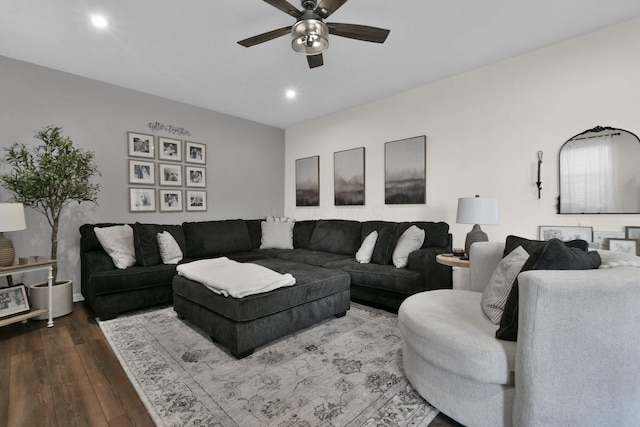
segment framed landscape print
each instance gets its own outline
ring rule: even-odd
[[[592,243],[593,235],[593,228],[584,226],[539,226],[539,240],[549,240],[553,238],[556,238],[562,241],[567,241],[581,239]]]
[[[426,135],[385,143],[385,204],[426,204]]]
[[[192,163],[202,164],[206,164],[206,145],[201,143],[185,141],[185,162]]]
[[[24,284],[0,289],[0,318],[2,318],[30,311],[29,303]]]
[[[334,203],[336,206],[357,205],[365,205],[365,147],[354,149],[336,152],[334,154]]]
[[[161,212],[168,212],[183,211],[183,205],[182,190],[159,190],[159,204]]]
[[[153,162],[146,161],[134,159],[129,159],[129,184],[136,184],[155,185],[155,163]]]
[[[598,249],[609,250],[609,239],[625,239],[625,232],[597,231],[593,231],[593,244],[590,245],[590,248],[594,249]]]
[[[207,204],[206,191],[198,190],[186,190],[186,211],[207,211]]]
[[[155,189],[151,188],[129,188],[129,200],[130,212],[154,212],[156,209],[155,193]]]
[[[160,160],[177,161],[179,162],[182,161],[182,142],[181,140],[162,137],[158,137],[158,157]]]
[[[180,164],[158,163],[159,173],[159,182],[161,186],[182,186],[182,167]]]
[[[149,158],[154,159],[155,155],[154,136],[146,134],[132,132],[128,132],[128,156],[133,157]]]
[[[638,249],[640,240],[634,239],[609,239],[609,250],[613,252],[618,252],[623,253],[629,255],[639,255]]]
[[[206,187],[206,168],[203,167],[185,166],[186,187]]]
[[[295,168],[296,198],[296,206],[319,206],[319,155],[295,160]]]

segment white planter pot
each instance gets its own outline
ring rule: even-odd
[[[60,281],[55,283],[52,288],[53,319],[73,312],[73,286],[72,281]],[[32,309],[48,309],[48,288],[47,283],[41,283],[30,286],[29,291],[29,299]],[[37,320],[44,320],[48,319],[48,313],[41,315],[33,318]]]

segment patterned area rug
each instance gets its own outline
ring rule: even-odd
[[[415,392],[404,376],[402,365],[402,341],[397,324],[397,315],[354,303],[344,318],[333,318],[258,349],[254,354],[238,361],[196,328],[178,319],[171,307],[138,313],[98,323],[156,424],[163,426],[427,426],[439,413]]]

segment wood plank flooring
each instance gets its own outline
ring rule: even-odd
[[[37,426],[68,427],[101,426],[155,426],[94,319],[96,315],[83,303],[76,303],[71,314],[55,319],[55,327],[46,328],[46,321],[30,321],[0,328],[0,426],[14,427]],[[428,427],[458,427],[462,426],[440,414]]]

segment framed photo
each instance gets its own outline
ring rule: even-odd
[[[600,231],[593,231],[593,242],[589,246],[590,248],[594,249],[598,249],[609,250],[609,239],[625,239],[625,232]]]
[[[625,235],[626,239],[640,239],[640,226],[626,226],[625,229]]]
[[[334,154],[334,203],[336,206],[357,205],[365,205],[365,147],[359,148],[336,152]]]
[[[426,135],[385,143],[385,204],[426,204]]]
[[[639,255],[638,249],[640,240],[636,239],[609,239],[609,250],[613,252],[619,252],[624,253],[630,255]]]
[[[202,167],[189,166],[185,166],[185,170],[186,184],[187,187],[206,187],[206,168]]]
[[[181,140],[162,137],[158,137],[158,158],[161,160],[175,161],[182,162],[182,142]]]
[[[206,191],[198,190],[186,190],[186,211],[207,211],[207,204]]]
[[[128,156],[133,157],[149,158],[154,159],[155,157],[155,153],[154,136],[146,134],[132,132],[128,132]]]
[[[155,185],[155,163],[146,161],[139,160],[129,159],[129,184],[134,184]]]
[[[158,163],[159,173],[159,184],[162,186],[182,186],[182,167],[180,164],[176,164]]]
[[[174,212],[183,210],[183,203],[182,190],[159,190],[159,204],[161,212]]]
[[[584,240],[591,243],[593,239],[593,227],[575,226],[539,226],[539,240],[548,240],[556,238],[562,241],[568,241],[578,239]]]
[[[151,188],[129,188],[129,198],[130,212],[154,212],[156,209],[155,193],[155,189]]]
[[[0,318],[2,318],[30,311],[29,303],[24,285],[19,285],[6,288],[0,288]]]
[[[185,162],[192,163],[202,164],[206,164],[206,145],[201,143],[185,141]]]
[[[308,158],[296,159],[295,164],[296,200],[296,206],[319,206],[319,156],[306,157]]]

